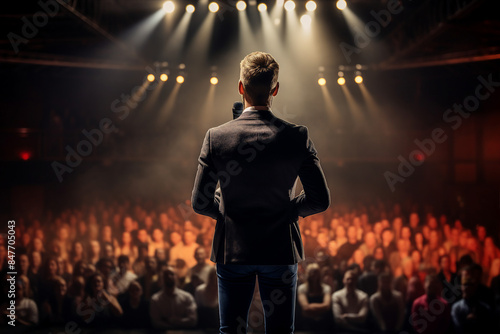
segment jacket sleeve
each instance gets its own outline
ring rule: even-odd
[[[306,151],[305,158],[298,172],[304,190],[292,200],[298,216],[304,217],[324,211],[330,206],[330,193],[315,149],[312,140],[309,138],[307,128],[305,128]]]
[[[216,219],[219,213],[219,198],[215,196],[216,189],[218,180],[215,168],[214,167],[211,155],[210,136],[210,130],[208,130],[203,143],[198,161],[199,163],[191,198],[192,205],[195,212]]]

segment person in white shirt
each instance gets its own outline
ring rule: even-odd
[[[368,313],[368,295],[363,291],[356,289],[357,278],[355,272],[351,270],[347,270],[343,277],[344,288],[332,294],[332,301],[334,318],[337,329],[344,331],[367,332],[366,320]]]
[[[196,326],[197,322],[197,306],[192,295],[176,287],[176,275],[173,267],[166,267],[163,271],[163,286],[162,290],[158,292],[151,297],[150,308],[150,314],[152,326],[156,329],[163,330],[177,328],[192,328]]]

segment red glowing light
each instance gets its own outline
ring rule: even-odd
[[[25,161],[30,159],[31,157],[31,152],[25,151],[23,151],[19,153],[20,158]]]

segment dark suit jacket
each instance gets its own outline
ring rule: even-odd
[[[218,263],[269,265],[294,264],[304,259],[304,252],[298,224],[298,216],[304,217],[326,210],[330,202],[329,191],[313,143],[309,138],[307,128],[289,123],[274,116],[271,111],[253,110],[245,112],[237,119],[208,130],[204,140],[199,159],[199,164],[192,195],[192,204],[195,212],[212,217],[217,220],[212,247],[211,260]],[[293,189],[298,175],[305,190],[296,197]],[[222,195],[215,197],[215,191],[219,181]]]

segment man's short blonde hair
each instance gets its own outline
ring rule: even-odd
[[[265,105],[278,83],[279,65],[273,57],[272,55],[264,52],[257,51],[249,54],[240,62],[240,79],[247,94],[254,104],[259,105]]]

